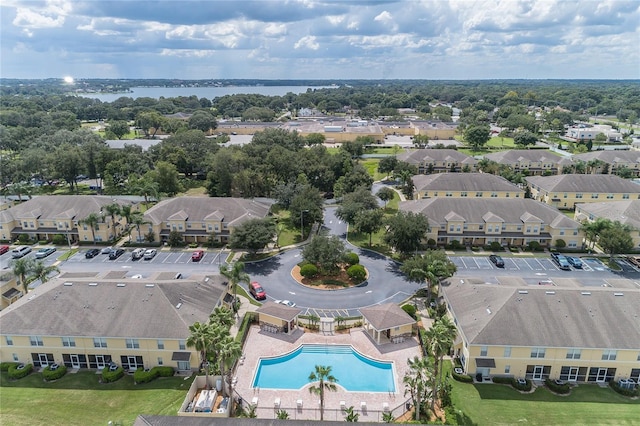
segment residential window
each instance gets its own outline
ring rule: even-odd
[[[566,198],[564,199],[568,198],[568,194],[566,193],[564,193],[563,196],[563,198]]]
[[[73,337],[61,337],[63,346],[68,347],[75,347],[76,345],[75,338]]]
[[[438,192],[434,192],[433,195],[435,197],[439,196],[438,195]]]
[[[157,364],[160,366],[164,365],[163,364],[163,359],[162,357],[158,357],[157,360]]]
[[[107,343],[106,338],[93,338],[94,346],[94,347],[99,348],[105,348],[107,347]]]
[[[479,225],[479,230],[484,230],[484,225]]]
[[[447,192],[445,195],[447,197],[452,197],[453,194],[451,192]]]
[[[185,350],[186,348],[186,344],[184,340],[180,340],[179,343],[179,349],[181,350]]]
[[[510,372],[510,365],[505,365],[504,373],[507,374],[511,373]]]
[[[483,192],[476,192],[476,197],[481,197],[483,196]]]
[[[602,356],[601,360],[616,360],[617,356],[617,351],[615,350],[604,350]]]
[[[612,194],[608,194],[607,197],[607,199],[613,199],[614,197],[614,195]]]
[[[581,357],[581,349],[577,349],[573,348],[575,349],[568,349],[566,356],[566,359],[580,359]]]
[[[623,194],[622,197],[622,199],[629,199],[629,194]]]
[[[467,197],[467,192],[461,192],[461,197]]]
[[[17,354],[15,353],[12,354],[13,360],[15,362],[19,362],[19,358]]]
[[[7,346],[12,346],[14,344],[12,338],[12,336],[5,336]]]
[[[531,233],[531,228],[532,227],[528,226],[526,228],[526,233]]]
[[[454,230],[454,225],[450,225],[449,230],[451,232],[455,231]]]
[[[593,193],[591,196],[592,199],[598,199],[598,195],[597,193]]]
[[[461,231],[461,227],[462,226],[458,225],[456,227],[456,232],[460,232]]]
[[[494,192],[491,194],[492,199],[493,198],[499,197],[498,196],[498,194]]]
[[[138,349],[139,347],[139,343],[138,339],[126,339],[126,347],[132,349]]]
[[[160,349],[165,349],[164,342],[163,340],[157,340],[157,348]]]
[[[522,231],[522,225],[517,225],[517,231]]]
[[[511,356],[511,347],[508,346],[504,348],[504,357],[507,358]]]
[[[33,346],[44,346],[43,341],[41,336],[30,336],[30,345]]]
[[[560,233],[559,234],[563,236],[564,234],[565,236],[565,231],[564,230],[560,230]]]
[[[487,346],[483,346],[481,347],[480,356],[487,356],[488,352],[488,348]]]
[[[576,194],[576,199],[581,199],[583,198],[583,194],[579,193]]]
[[[533,358],[544,358],[545,356],[545,348],[532,348],[530,357]]]

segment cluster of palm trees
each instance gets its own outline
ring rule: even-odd
[[[113,203],[103,207],[100,213],[92,212],[79,222],[86,225],[91,229],[93,242],[95,239],[95,231],[100,223],[104,223],[107,217],[109,217],[113,231],[109,238],[116,239],[119,235],[117,228],[118,224],[116,220],[116,216],[120,216],[126,219],[127,229],[123,232],[131,233],[134,226],[137,230],[138,236],[138,241],[142,241],[140,226],[148,223],[145,219],[143,213],[139,211],[132,211],[132,205]]]
[[[435,404],[442,386],[443,357],[448,354],[456,335],[456,327],[446,315],[435,321],[425,335],[425,348],[428,356],[422,357],[417,356],[408,360],[408,370],[403,378],[403,382],[406,386],[405,395],[410,393],[415,409],[415,419],[419,420],[423,402],[430,402],[431,411],[435,410]]]
[[[58,273],[59,269],[55,266],[46,266],[43,261],[37,260],[32,257],[23,257],[13,261],[13,265],[12,267],[13,273],[18,279],[24,290],[24,294],[28,293],[28,287],[29,283],[36,280],[40,280],[44,284],[52,273]]]
[[[233,312],[226,307],[222,306],[214,309],[207,322],[203,323],[197,322],[189,327],[190,335],[186,341],[186,345],[197,350],[200,355],[200,369],[205,371],[205,377],[206,389],[210,388],[209,375],[212,371],[218,373],[223,377],[224,389],[229,397],[229,408],[232,413],[234,408],[233,387],[233,366],[242,353],[241,343],[231,336],[230,330],[235,321]]]

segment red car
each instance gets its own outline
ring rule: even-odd
[[[0,246],[0,255],[1,255],[8,252],[9,250],[9,246],[7,245],[4,245]]]
[[[199,261],[203,258],[204,254],[204,251],[202,250],[197,250],[192,253],[192,261],[195,262]]]
[[[265,291],[258,282],[251,282],[249,286],[249,291],[253,296],[256,300],[262,300],[266,299],[266,293]]]

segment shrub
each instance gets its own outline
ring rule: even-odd
[[[406,304],[402,306],[402,309],[410,316],[414,319],[417,319],[416,312],[416,308],[414,305],[410,304]]]
[[[67,243],[67,241],[64,235],[60,234],[57,234],[53,236],[52,241],[54,245],[63,245]]]
[[[502,246],[499,242],[495,241],[490,243],[490,247],[491,251],[500,251],[502,250]]]
[[[470,375],[464,374],[459,374],[454,372],[456,371],[452,371],[451,373],[453,378],[458,381],[465,383],[473,383],[473,379]]]
[[[29,243],[29,236],[26,234],[21,234],[18,236],[18,240],[20,244],[26,244],[28,241]]]
[[[105,383],[115,382],[124,376],[124,370],[122,366],[120,366],[114,371],[110,371],[110,370],[108,365],[103,368],[102,375],[102,381]]]
[[[246,337],[250,328],[250,325],[256,321],[257,315],[252,312],[247,312],[244,316],[240,327],[236,336],[236,340],[243,344],[246,339]]]
[[[151,243],[155,241],[155,235],[153,231],[149,231],[144,237],[145,241]]]
[[[494,376],[492,379],[494,383],[502,384],[506,384],[513,385],[514,380],[513,377],[501,376]]]
[[[318,272],[318,268],[315,265],[308,263],[306,264],[300,268],[300,273],[303,277],[307,278],[311,278],[317,276]]]
[[[357,283],[359,283],[365,280],[366,276],[366,271],[364,267],[364,266],[357,264],[352,266],[351,266],[347,269],[347,273],[351,280]]]
[[[527,392],[531,391],[532,387],[532,383],[531,380],[527,379],[525,384],[521,384],[515,379],[513,379],[513,383],[512,386],[518,390]]]
[[[172,377],[175,373],[175,371],[173,367],[167,366],[157,366],[157,367],[152,368],[157,370],[159,375],[159,377]]]
[[[613,380],[609,382],[609,386],[616,392],[622,395],[630,397],[636,397],[640,396],[640,388],[630,389],[621,388],[618,383]]]
[[[536,251],[540,251],[541,249],[539,242],[535,241],[530,241],[528,244],[529,250],[533,252]]]
[[[30,374],[33,370],[33,364],[20,364],[16,363],[15,365],[9,366],[8,371],[8,377],[14,380],[19,379],[25,377]]]
[[[450,243],[450,248],[454,250],[457,250],[463,248],[463,245],[459,242],[461,241],[456,240],[452,240]]]
[[[67,370],[67,367],[63,365],[58,365],[58,366],[55,370],[51,370],[51,366],[47,366],[43,371],[43,376],[44,380],[49,381],[56,380],[62,377],[66,374]]]
[[[562,239],[557,239],[555,243],[556,248],[561,249],[566,247],[566,242]]]
[[[190,243],[189,245],[189,249],[190,248],[194,249],[198,247],[200,245],[197,243]]]
[[[545,385],[552,391],[558,394],[568,394],[570,391],[570,386],[568,383],[558,384],[553,380],[549,379],[545,379]]]
[[[47,240],[42,240],[38,241],[38,244],[41,245],[45,245],[49,243],[49,241]]]
[[[20,363],[16,362],[3,362],[1,363],[0,364],[0,371],[6,372],[8,371],[10,367],[14,366],[14,367],[18,365]]]
[[[349,252],[345,254],[344,259],[345,262],[350,265],[355,265],[359,264],[359,257],[357,253],[351,252]]]
[[[431,238],[429,240],[428,238],[427,245],[430,249],[431,248],[435,247],[437,244],[436,240],[435,240]]]

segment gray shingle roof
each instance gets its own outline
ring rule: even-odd
[[[236,198],[184,197],[178,197],[161,201],[150,209],[145,212],[145,218],[154,224],[159,224],[171,218],[192,221],[203,221],[208,220],[214,217],[222,217],[225,223],[236,225],[250,219],[262,218],[266,217],[271,206],[265,202],[259,202],[255,200]]]
[[[524,191],[501,176],[497,176],[489,173],[440,173],[428,175],[418,175],[411,177],[416,190],[421,191],[449,190],[452,191],[502,191],[519,192],[524,193]]]
[[[417,164],[423,161],[430,162],[448,160],[460,163],[469,164],[476,164],[477,160],[474,158],[452,149],[417,149],[402,153],[397,156],[398,160],[413,164]]]
[[[543,176],[532,176],[526,177],[527,182],[545,190],[551,192],[567,192],[590,193],[636,193],[640,194],[640,185],[614,175],[590,174],[564,174],[566,175]]]
[[[468,223],[484,223],[486,218],[496,216],[508,224],[527,222],[540,222],[548,224],[554,223],[556,227],[571,228],[579,228],[580,224],[564,215],[556,209],[548,205],[531,199],[513,198],[463,198],[438,197],[434,198],[399,202],[399,210],[423,214],[428,220],[431,225],[446,222],[445,218],[455,214],[463,218]],[[488,212],[492,215],[487,216]]]
[[[80,220],[85,218],[91,213],[98,213],[104,207],[115,202],[121,205],[132,203],[128,201],[118,200],[114,201],[113,197],[105,196],[77,195],[57,195],[55,196],[38,196],[17,205],[9,209],[0,212],[0,223],[6,223],[20,218],[27,217],[39,218],[40,220],[63,219],[69,219]]]
[[[572,158],[574,161],[578,160],[586,162],[597,159],[610,164],[623,163],[640,163],[640,152],[631,150],[615,150],[613,151],[597,150],[586,153],[573,155]]]
[[[614,221],[618,221],[624,224],[627,224],[639,230],[640,230],[640,200],[627,200],[623,201],[590,203],[580,203],[576,204],[576,207],[587,213],[592,214],[597,217],[605,218]]]
[[[533,150],[526,149],[514,150],[501,151],[485,155],[484,158],[503,164],[513,164],[525,161],[530,162],[540,162],[556,164],[570,163],[571,161],[548,150],[533,149]]]
[[[166,282],[151,282],[144,280],[121,280],[59,279],[40,286],[14,304],[0,312],[3,334],[26,335],[143,338],[164,338],[183,339],[189,336],[188,327],[196,321],[206,321],[226,288],[219,276],[211,276],[208,281],[179,280]]]
[[[360,312],[366,319],[376,330],[380,331],[415,323],[416,321],[412,318],[396,304],[392,303],[377,305],[359,309]]]
[[[467,341],[477,345],[491,345],[629,349],[640,349],[640,290],[618,290],[598,288],[586,291],[582,289],[543,288],[533,287],[521,288],[491,284],[471,284],[467,279],[463,285],[458,278],[443,286],[445,297]]]
[[[303,310],[295,307],[291,307],[280,304],[277,304],[273,302],[266,302],[260,307],[255,312],[262,313],[287,321],[292,321],[296,316],[301,314]]]

